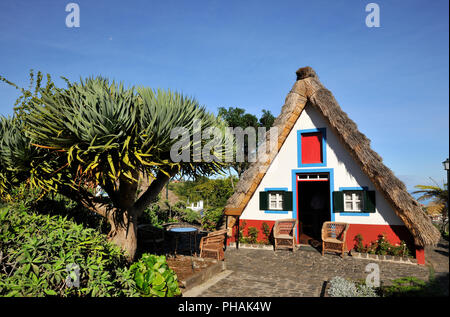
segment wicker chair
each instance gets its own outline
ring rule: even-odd
[[[281,248],[285,248],[292,249],[292,251],[295,251],[295,244],[294,229],[297,224],[297,219],[282,219],[276,221],[273,230],[273,235],[275,244],[274,246],[274,250]]]
[[[201,238],[200,245],[200,257],[207,257],[204,255],[213,254],[217,260],[224,260],[224,243],[227,232],[227,228],[210,233],[206,236]]]
[[[325,251],[329,251],[341,253],[341,256],[344,257],[344,253],[346,250],[346,236],[348,229],[349,225],[347,223],[339,222],[334,222],[328,221],[323,223],[322,230],[322,256],[324,255]]]

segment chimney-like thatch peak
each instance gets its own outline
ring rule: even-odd
[[[312,68],[308,66],[300,68],[296,71],[297,76],[297,80],[301,80],[310,77],[317,78],[318,80],[318,77],[316,73],[313,68]]]

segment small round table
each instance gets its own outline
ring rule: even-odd
[[[190,235],[189,236],[189,249],[192,256],[192,236],[194,236],[194,246],[195,248],[196,244],[198,229],[194,227],[175,227],[170,229],[169,230],[169,231],[175,234],[175,249],[174,251],[176,256],[178,245],[178,239],[179,235],[186,234]],[[196,254],[196,249],[195,251],[195,256]]]

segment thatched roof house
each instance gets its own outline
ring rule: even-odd
[[[255,162],[245,171],[236,187],[235,192],[228,201],[224,213],[229,216],[228,228],[234,226],[236,218],[247,219],[247,223],[253,219],[264,220],[268,222],[284,217],[298,218],[301,224],[301,203],[310,197],[302,197],[300,192],[312,193],[320,188],[305,187],[303,180],[313,177],[328,179],[329,193],[328,209],[325,213],[331,214],[331,220],[348,220],[355,225],[360,224],[372,225],[371,230],[378,228],[394,232],[393,236],[400,236],[395,226],[404,226],[410,234],[418,251],[425,246],[437,243],[440,235],[418,203],[407,191],[405,186],[383,162],[381,157],[371,149],[369,139],[358,130],[357,126],[341,108],[330,91],[324,87],[313,69],[305,66],[297,71],[297,80],[285,100],[281,113],[274,122],[274,127],[278,128],[278,145],[274,151],[270,152],[267,162]],[[352,208],[359,206],[359,202],[363,200],[364,193],[348,191],[342,195],[334,194],[340,187],[344,193],[348,187],[355,189],[355,185],[377,193],[377,207],[371,211],[361,210],[361,214],[352,214],[336,209],[340,202],[339,197]],[[274,208],[277,207],[276,199],[283,200],[283,191],[291,193],[293,206],[286,212],[277,214],[266,211],[262,214],[262,208],[267,208],[267,203],[260,201],[271,197]],[[276,161],[277,177],[271,175],[269,180],[263,181]],[[270,197],[270,188],[284,188],[279,197],[274,195]],[[260,194],[259,201],[260,208],[255,207],[258,203],[257,192],[265,192],[269,194]],[[368,220],[376,217],[377,212],[381,215],[376,220]],[[366,200],[365,206],[370,206],[370,200]],[[269,149],[269,132],[266,140]],[[295,163],[291,157],[298,155]],[[284,176],[288,179],[281,185]],[[384,225],[384,227],[372,227],[375,225]],[[338,170],[345,168],[345,173]],[[289,155],[283,153],[291,150]],[[305,217],[304,224],[309,221]],[[314,151],[321,152],[314,155]],[[310,227],[315,223],[308,223]],[[361,226],[356,230],[363,230]]]

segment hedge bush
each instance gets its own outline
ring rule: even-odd
[[[99,296],[141,296],[140,288],[137,286],[135,272],[129,267],[125,257],[119,248],[108,242],[105,235],[92,228],[86,228],[82,225],[60,215],[44,215],[33,211],[22,203],[0,206],[0,296],[29,296],[36,297],[45,296],[76,297]],[[177,290],[172,287],[170,292],[158,293],[154,296],[169,296],[178,294]],[[171,271],[165,274],[165,279],[176,282],[176,275]],[[145,263],[146,259],[141,259],[138,263]]]
[[[130,268],[131,273],[136,284],[138,290],[142,296],[149,297],[171,297],[181,295],[181,292],[178,285],[177,277],[173,270],[168,267],[165,256],[159,256],[148,254],[143,254],[140,260],[132,265]]]
[[[411,257],[411,252],[407,245],[404,241],[401,241],[399,245],[394,245],[389,242],[385,234],[379,235],[377,240],[371,242],[366,246],[363,245],[363,238],[361,234],[359,234],[354,237],[355,244],[354,248],[356,252],[373,254],[382,255],[386,255],[407,257]]]

